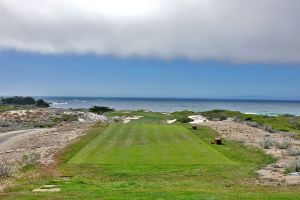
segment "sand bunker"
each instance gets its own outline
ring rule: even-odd
[[[125,124],[130,122],[130,121],[139,119],[143,117],[144,116],[127,116],[129,117],[125,117],[123,120],[124,125]]]
[[[192,124],[197,124],[202,123],[207,121],[207,119],[201,115],[194,115],[187,117],[193,120],[193,121],[189,123]]]

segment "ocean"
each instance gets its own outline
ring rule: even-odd
[[[107,106],[119,110],[139,110],[141,109],[150,111],[165,112],[171,112],[185,110],[189,110],[197,112],[218,109],[222,109],[238,111],[243,113],[267,115],[274,116],[284,114],[290,114],[300,116],[300,101],[266,100],[252,100],[220,99],[182,99],[150,98],[112,98],[104,97],[106,98],[96,97],[42,97],[46,100],[51,103],[51,106],[57,108],[89,108],[93,106]]]

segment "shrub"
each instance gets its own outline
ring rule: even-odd
[[[300,149],[298,148],[288,148],[287,151],[290,156],[296,156],[300,155]]]
[[[180,117],[182,118],[178,118],[176,121],[180,123],[188,123],[192,121],[193,121],[193,120],[187,117]]]
[[[241,121],[240,117],[234,117],[233,120],[235,122],[240,123]]]
[[[38,99],[40,100],[37,100],[36,105],[38,107],[45,108],[50,107],[50,105],[42,99]]]
[[[249,126],[254,127],[258,127],[258,124],[256,122],[248,121],[245,123]]]
[[[3,161],[0,165],[0,177],[5,178],[12,176],[13,170],[11,166],[11,165],[8,164],[4,162]]]
[[[285,139],[281,142],[275,142],[275,147],[278,149],[288,149],[291,145],[290,141],[287,139]]]
[[[300,172],[300,158],[298,157],[296,158],[295,158],[293,162],[292,162],[287,166],[285,168],[285,172],[288,173],[296,172]]]
[[[227,119],[227,117],[224,112],[227,112],[224,110],[211,110],[213,111],[202,112],[201,115],[202,115],[208,119],[208,120],[217,121],[222,121]]]
[[[183,117],[187,117],[191,115],[194,115],[195,113],[195,112],[187,110],[182,110],[184,111],[177,111],[172,113],[172,115],[176,117],[177,118]]]
[[[38,154],[28,154],[30,155],[25,155],[23,156],[22,165],[22,170],[26,171],[32,169],[33,169],[37,166],[38,162],[39,158],[40,160],[40,155]]]
[[[290,130],[286,128],[280,128],[279,131],[284,132],[288,132]]]
[[[108,107],[102,106],[95,106],[91,108],[90,107],[89,111],[96,114],[102,114],[106,112],[110,112],[115,110]]]
[[[291,138],[295,138],[297,134],[289,132],[286,132],[283,134],[287,137]]]
[[[274,133],[274,131],[272,127],[273,126],[266,124],[268,125],[264,125],[263,127],[263,131],[264,130],[270,133]]]
[[[247,117],[246,116],[245,121],[250,121],[254,118],[250,117]]]
[[[270,138],[266,137],[264,138],[262,138],[264,139],[260,141],[259,144],[261,147],[261,148],[265,149],[269,149],[272,145],[273,147],[273,142]]]

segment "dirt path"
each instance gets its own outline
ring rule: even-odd
[[[244,144],[261,148],[259,144],[262,140],[266,137],[275,142],[281,142],[289,136],[281,133],[270,133],[257,128],[254,128],[246,125],[233,122],[225,121],[215,121],[217,122],[208,121],[206,122],[200,124],[205,125],[210,127],[220,133],[222,137],[227,139],[236,141]],[[259,184],[300,184],[300,176],[287,175],[284,173],[285,167],[293,161],[296,157],[289,156],[286,149],[276,149],[274,146],[269,149],[262,149],[268,154],[270,154],[278,159],[276,163],[267,166],[257,172],[260,176]],[[289,137],[288,139],[292,147],[300,148],[300,141]]]
[[[37,132],[43,130],[41,129],[28,129],[30,130],[25,130],[11,131],[3,133],[0,133],[0,151],[3,150],[5,150],[6,147],[6,143],[9,144],[13,143],[14,141],[19,139],[21,136],[26,135],[37,133]]]

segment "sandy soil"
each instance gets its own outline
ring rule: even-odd
[[[83,135],[88,127],[88,124],[69,125],[67,124],[60,127],[55,128],[43,129],[33,129],[21,131],[15,131],[3,133],[0,133],[0,162],[4,162],[12,164],[17,164],[21,163],[24,156],[35,155],[39,157],[38,161],[42,164],[48,164],[53,162],[53,155],[55,154],[77,138]]]
[[[192,122],[189,123],[192,124],[197,124],[207,121],[207,119],[201,115],[194,115],[187,117],[193,120]]]
[[[292,147],[299,148],[300,146],[300,140],[294,139],[282,133],[270,133],[257,128],[252,127],[234,122],[228,121],[218,121],[214,122],[210,121],[208,121],[199,124],[208,126],[215,130],[224,138],[240,142],[244,144],[261,148],[259,144],[265,137],[269,138],[273,141],[281,142],[284,140],[288,139]],[[300,184],[300,176],[286,175],[284,172],[285,167],[291,163],[296,157],[289,156],[286,149],[276,149],[274,146],[269,149],[262,149],[268,154],[270,154],[279,160],[275,163],[269,165],[262,169],[256,172],[260,175],[259,184]]]

